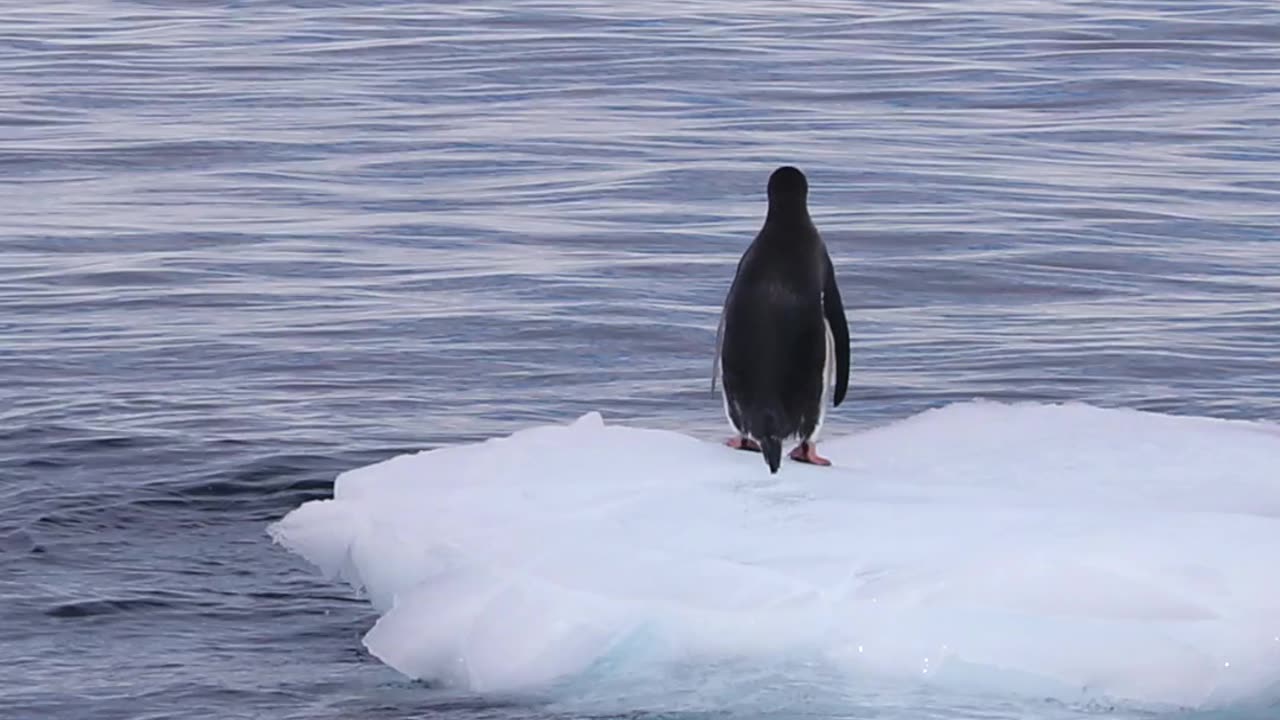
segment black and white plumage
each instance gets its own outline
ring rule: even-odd
[[[815,444],[825,413],[828,398],[837,407],[846,396],[850,361],[848,326],[832,262],[807,209],[808,182],[802,172],[790,166],[775,169],[768,182],[768,211],[763,226],[741,259],[724,305],[717,337],[716,369],[721,379],[726,414],[738,437],[729,441],[730,446],[762,451],[772,474],[779,470],[782,443],[795,438],[800,443],[790,455],[795,460],[825,465],[829,463],[817,454]]]

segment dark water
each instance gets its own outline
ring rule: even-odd
[[[506,718],[556,714],[549,708],[468,698],[406,681],[365,654],[358,639],[373,619],[367,606],[267,541],[264,526],[304,500],[326,496],[335,472],[407,450],[490,436],[600,408],[608,418],[718,437],[724,430],[719,401],[706,392],[717,311],[738,256],[760,221],[766,173],[785,161],[809,172],[814,213],[836,260],[855,340],[852,399],[828,420],[833,434],[971,396],[1065,400],[1219,417],[1280,419],[1280,7],[1268,0],[1211,2],[660,2],[187,2],[82,0],[0,8],[0,618],[0,716],[19,718]],[[872,695],[843,714],[855,718],[1132,717],[1132,711],[1040,705],[965,707],[922,696],[918,707],[879,706]]]

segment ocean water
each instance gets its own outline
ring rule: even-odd
[[[163,2],[83,0],[0,7],[0,509],[0,716],[19,718],[561,718],[558,708],[456,693],[409,681],[367,655],[359,640],[376,616],[367,604],[271,543],[264,527],[304,501],[328,496],[336,473],[402,452],[483,438],[600,409],[607,419],[717,438],[726,432],[719,400],[708,389],[717,312],[738,257],[760,222],[767,172],[789,162],[809,173],[812,211],[835,260],[854,340],[850,399],[828,418],[827,433],[839,435],[963,399],[1073,401],[1232,419],[1280,419],[1280,8],[1269,2],[722,2]],[[838,715],[853,718],[1160,718],[1154,710],[1013,700],[979,703],[921,692],[909,702],[862,691]],[[761,717],[798,717],[803,706],[762,704]],[[1231,717],[1272,717],[1268,707]]]

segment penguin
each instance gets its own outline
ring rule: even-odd
[[[725,413],[735,433],[725,444],[737,449],[761,451],[772,475],[779,470],[783,442],[794,439],[799,443],[788,455],[792,460],[826,467],[831,462],[817,453],[816,442],[828,401],[839,407],[847,392],[850,357],[848,326],[831,259],[807,208],[808,181],[796,167],[782,166],[770,175],[767,186],[768,208],[762,227],[742,256],[724,302],[717,334],[712,389],[719,374]]]

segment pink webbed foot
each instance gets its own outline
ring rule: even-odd
[[[740,436],[734,436],[726,441],[726,445],[732,448],[742,450],[760,452],[760,447],[756,442],[750,439]]]
[[[799,462],[821,466],[830,466],[831,462],[817,453],[815,444],[807,441],[799,445],[789,453],[790,459]]]

